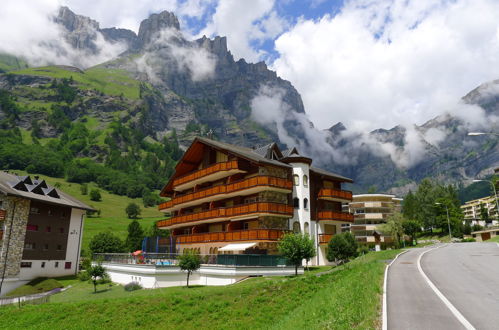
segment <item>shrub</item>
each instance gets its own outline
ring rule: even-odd
[[[100,190],[96,189],[94,189],[90,191],[90,200],[95,201],[101,201],[102,197],[101,198]]]
[[[127,214],[128,218],[132,219],[136,219],[141,213],[140,207],[137,204],[133,203],[129,203],[125,210],[125,211]]]
[[[472,231],[479,231],[483,229],[483,226],[482,226],[478,224],[474,224],[472,227]]]
[[[359,245],[358,250],[358,254],[363,255],[367,254],[368,252],[369,254],[369,247],[366,245]]]
[[[122,240],[117,236],[109,232],[101,232],[94,236],[90,242],[89,246],[92,253],[117,253],[124,252],[124,244]]]
[[[462,242],[475,242],[477,241],[473,238],[465,238],[460,241]]]
[[[132,291],[139,290],[143,288],[138,282],[130,282],[124,286],[124,290],[129,292]]]
[[[327,258],[329,262],[335,261],[341,263],[348,261],[349,259],[357,256],[358,243],[356,241],[354,236],[350,232],[346,232],[340,234],[334,235],[328,244],[327,253]]]
[[[91,278],[90,273],[89,275],[88,271],[80,271],[82,272],[78,273],[78,279],[81,281],[89,281]]]
[[[80,191],[82,195],[87,195],[88,193],[88,184],[85,183],[80,186]]]

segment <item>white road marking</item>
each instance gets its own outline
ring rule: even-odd
[[[398,257],[409,250],[405,250],[400,253],[396,255],[396,256],[385,269],[384,277],[383,292],[382,314],[382,330],[387,330],[387,280],[388,272],[389,268],[395,261]]]
[[[419,271],[427,283],[430,287],[435,293],[449,309],[465,328],[469,330],[476,330],[471,324],[452,304],[429,279],[422,269],[421,264],[421,260],[422,256],[428,252],[440,247],[436,247],[428,250],[421,253],[418,259],[417,265]]]

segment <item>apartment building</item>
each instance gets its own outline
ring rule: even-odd
[[[389,216],[395,212],[401,210],[402,198],[397,198],[393,195],[379,194],[362,194],[360,195],[353,195],[353,200],[347,205],[345,205],[344,210],[347,210],[354,215],[354,222],[351,226],[351,232],[355,235],[358,242],[376,246],[380,246],[385,243],[392,243],[392,238],[384,233],[380,229],[380,225],[384,224]]]
[[[161,192],[161,196],[171,198],[158,208],[171,216],[158,222],[157,226],[162,229],[169,229],[173,235],[176,253],[189,248],[203,254],[278,254],[277,241],[290,231],[308,233],[317,244],[318,257],[313,260],[312,264],[326,264],[325,251],[326,246],[332,236],[342,231],[342,225],[353,223],[353,217],[350,213],[342,211],[342,203],[351,201],[352,193],[342,189],[342,184],[353,180],[312,166],[312,160],[300,154],[296,148],[283,151],[274,143],[254,149],[237,146],[199,137],[194,140],[177,165],[174,173]]]
[[[84,215],[86,210],[93,210],[92,208],[51,186],[37,177],[20,176],[0,171],[0,296],[38,277],[57,277],[75,274],[78,270]]]
[[[469,201],[462,205],[461,206],[464,216],[464,221],[471,221],[471,224],[479,224],[483,226],[487,224],[483,218],[482,220],[482,208],[486,210],[490,220],[489,224],[493,224],[495,225],[499,224],[496,200],[495,196],[489,196]]]

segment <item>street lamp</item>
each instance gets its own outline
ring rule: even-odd
[[[452,238],[451,234],[450,223],[449,213],[447,205],[437,202],[434,204],[439,205],[444,205],[446,209],[448,224],[449,237],[451,242],[452,242]]]
[[[473,182],[488,182],[492,185],[494,192],[496,204],[496,215],[499,222],[499,205],[496,188],[493,181],[492,180],[474,179]]]
[[[499,133],[487,132],[470,132],[466,135],[471,136],[475,136],[488,135],[492,135],[499,136]]]

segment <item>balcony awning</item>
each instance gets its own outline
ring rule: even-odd
[[[239,243],[229,244],[219,249],[218,251],[243,251],[248,248],[255,246],[258,243],[256,242],[252,242],[248,243]]]

